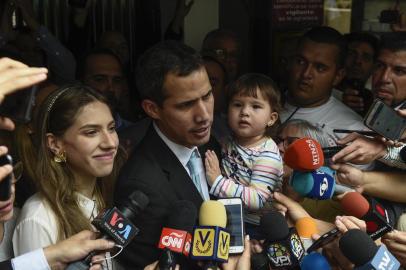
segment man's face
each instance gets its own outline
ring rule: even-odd
[[[208,142],[210,135],[211,126],[213,118],[213,112],[214,102],[211,85],[204,67],[203,67],[187,76],[181,77],[171,73],[167,74],[164,81],[164,89],[166,97],[161,107],[155,104],[155,111],[154,115],[150,115],[156,122],[161,131],[172,141],[176,143],[190,148],[202,145]]]
[[[121,66],[118,60],[114,57],[110,55],[98,54],[100,55],[91,55],[87,58],[86,65],[84,73],[84,83],[89,86],[99,91],[105,95],[109,99],[113,106],[117,105],[121,95],[127,88],[127,83],[124,77]]]
[[[348,53],[345,64],[346,68],[346,77],[348,78],[361,80],[362,82],[366,82],[371,74],[373,69],[374,61],[373,57],[374,55],[374,51],[372,47],[368,43],[364,42],[353,42],[348,44]]]
[[[402,51],[394,52],[386,49],[382,49],[379,54],[378,57],[375,70],[372,77],[372,85],[374,97],[382,99],[387,105],[392,106],[396,105],[405,100],[406,100],[406,51]]]
[[[239,71],[239,67],[241,55],[241,49],[238,44],[236,40],[231,38],[225,37],[220,39],[209,42],[205,50],[207,50],[210,55],[214,57],[223,64],[227,71],[229,79],[232,80],[236,79]]]
[[[289,100],[295,105],[305,107],[315,107],[324,104],[329,98],[333,87],[340,82],[344,73],[343,70],[339,70],[336,63],[336,58],[338,57],[339,49],[336,45],[315,42],[307,39],[300,44],[297,52],[293,60],[290,72],[290,78],[288,84],[288,88]]]

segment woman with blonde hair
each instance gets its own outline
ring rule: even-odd
[[[21,212],[13,237],[14,254],[19,255],[52,244],[69,237],[85,229],[91,229],[91,220],[105,207],[112,193],[112,184],[118,170],[124,159],[124,152],[120,150],[112,112],[104,96],[94,90],[82,85],[75,85],[61,88],[49,95],[39,108],[34,131],[34,143],[37,150],[37,158],[34,176],[38,192],[28,199]]]

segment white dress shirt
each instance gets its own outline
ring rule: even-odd
[[[26,201],[19,216],[13,237],[13,245],[14,253],[16,256],[57,243],[58,239],[58,229],[57,220],[53,211],[41,196],[37,193],[36,193]],[[96,202],[79,193],[77,193],[79,204],[85,216],[90,220],[97,215],[98,211]]]
[[[43,249],[39,249],[35,250],[17,257],[11,260],[12,266],[14,270],[28,270],[26,269],[35,270],[51,270],[51,269],[46,259],[44,254]]]
[[[191,174],[187,166],[187,162],[188,163],[192,154],[198,147],[189,148],[175,143],[165,136],[158,128],[154,122],[153,125],[158,135],[165,143],[175,155],[181,163],[190,177]],[[199,158],[198,166],[199,166],[198,172],[199,176],[201,189],[203,194],[203,200],[209,200],[210,198],[207,183],[205,171],[203,164],[203,161],[201,157],[199,152],[197,151]],[[193,182],[192,178],[189,180]]]

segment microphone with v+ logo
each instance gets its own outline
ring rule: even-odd
[[[192,244],[192,248],[190,255],[191,259],[209,261],[209,264],[216,266],[219,263],[228,261],[230,242],[230,233],[225,230],[227,222],[226,210],[223,204],[216,201],[205,201],[200,208],[199,217],[199,226],[196,226],[194,230]]]

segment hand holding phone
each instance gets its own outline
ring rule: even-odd
[[[406,128],[406,118],[401,117],[395,110],[390,107],[380,100],[376,99],[370,108],[364,119],[364,122],[367,127],[376,132],[380,135],[390,140],[397,141],[405,136]]]
[[[9,173],[5,178],[0,181],[0,201],[7,201],[11,196],[12,175],[12,173]],[[2,155],[4,156],[0,156],[0,166],[8,165],[12,165],[12,159],[10,155]]]
[[[319,237],[320,238],[313,242],[313,244],[307,249],[307,253],[309,254],[314,251],[315,251],[320,248],[321,248],[334,240],[339,236],[340,232],[337,228],[335,228]]]

